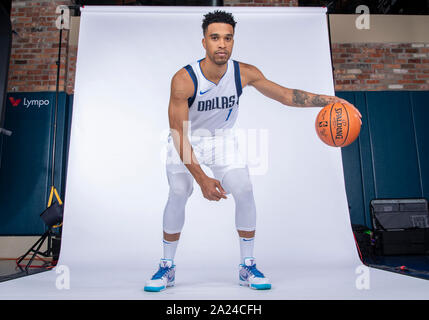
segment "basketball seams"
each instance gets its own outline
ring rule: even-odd
[[[348,111],[346,107],[343,103],[341,103],[344,108],[345,111],[347,116],[347,124],[348,122],[347,129],[347,133],[345,138],[342,144],[342,145],[346,143],[349,133],[350,125],[350,119]]]
[[[357,122],[359,119],[358,115],[352,107],[340,102],[327,105],[319,112],[316,118],[316,132],[320,139],[326,144],[333,147],[342,147],[350,145],[359,135],[362,126]],[[335,107],[335,111],[334,118],[332,118],[332,112]],[[343,129],[345,125],[347,128]]]
[[[332,108],[333,108],[335,104],[332,104],[330,109],[329,120],[329,128],[331,135],[332,143],[336,146],[337,146],[334,137],[333,139],[332,129],[333,125],[332,127]]]

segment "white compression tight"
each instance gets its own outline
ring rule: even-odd
[[[242,231],[254,231],[256,227],[256,209],[252,185],[247,167],[245,168],[239,168],[228,171],[223,178],[222,185],[226,192],[232,194],[235,202],[235,219],[236,229]]]
[[[226,192],[232,194],[235,202],[235,222],[237,230],[244,231],[254,231],[256,227],[256,210],[252,185],[247,168],[232,169],[226,172],[221,183]],[[181,233],[185,219],[185,208],[187,201],[193,190],[193,184],[194,178],[188,173],[174,173],[176,174],[167,173],[170,189],[167,203],[164,210],[163,221],[163,231],[169,234]]]
[[[194,179],[190,173],[178,173],[172,174],[167,171],[167,175],[170,188],[167,203],[164,210],[163,219],[163,231],[170,234],[180,233],[183,227],[185,219],[185,209],[186,203],[193,190],[193,183]]]

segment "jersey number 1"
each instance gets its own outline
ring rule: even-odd
[[[227,121],[228,120],[230,115],[232,111],[232,109],[230,109],[230,110],[227,117],[225,121]]]

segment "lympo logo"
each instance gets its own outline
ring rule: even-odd
[[[37,106],[39,108],[44,105],[49,105],[49,100],[28,100],[24,97],[23,103],[26,108],[29,108],[31,106]]]
[[[10,101],[13,107],[17,107],[21,101],[21,99],[16,99],[12,97],[9,97],[9,101]]]
[[[48,99],[42,99],[36,100],[38,99],[32,99],[30,100],[24,97],[23,100],[23,104],[26,109],[27,109],[30,107],[35,107],[40,108],[43,106],[48,106],[50,102]],[[18,107],[21,101],[21,99],[16,99],[12,97],[9,97],[9,101],[10,101],[13,107]]]

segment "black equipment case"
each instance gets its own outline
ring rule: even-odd
[[[426,199],[375,199],[370,202],[372,223],[373,222],[374,237],[377,254],[384,255],[420,255],[429,254],[429,222],[428,203]]]

